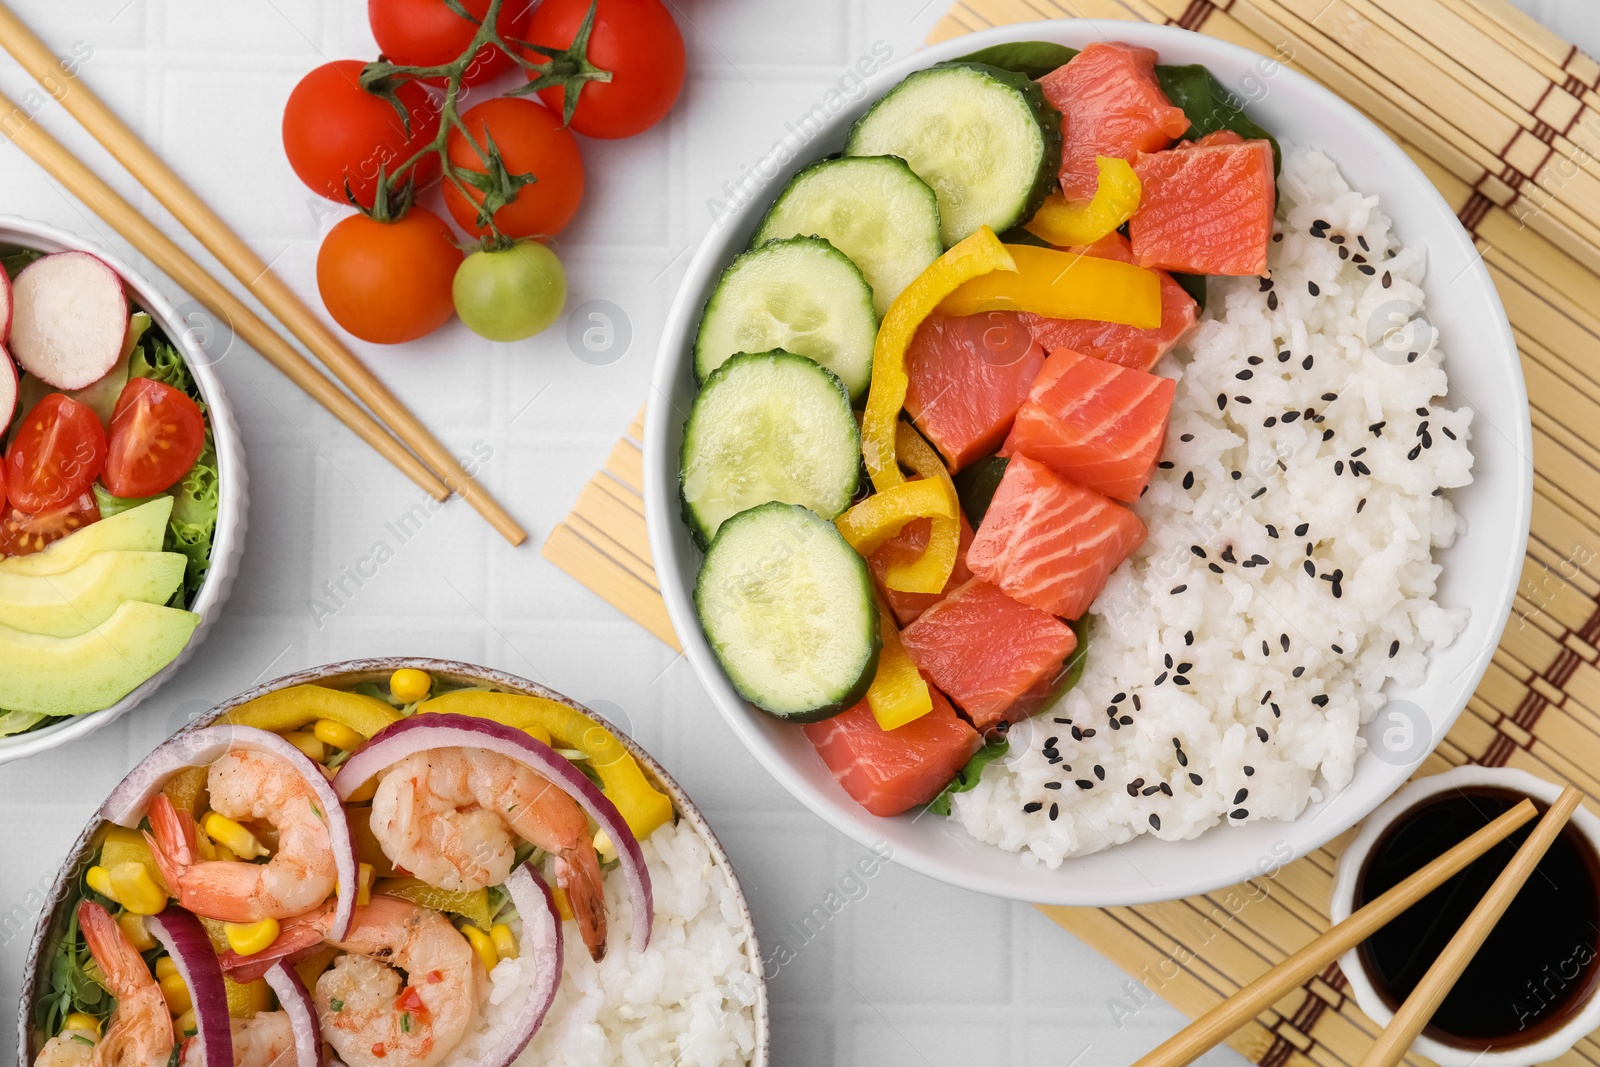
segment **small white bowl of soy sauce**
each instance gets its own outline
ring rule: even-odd
[[[1443,1067],[1525,1067],[1555,1059],[1600,1026],[1600,846],[1600,819],[1580,806],[1412,1047]],[[1464,766],[1412,782],[1370,815],[1341,858],[1332,892],[1331,918],[1336,923],[1525,798],[1533,799],[1542,815],[1563,787],[1518,770]],[[1534,826],[1531,821],[1339,960],[1361,1010],[1384,1027]]]

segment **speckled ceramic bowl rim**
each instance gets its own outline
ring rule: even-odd
[[[247,523],[247,476],[237,426],[213,359],[196,345],[191,328],[165,294],[119,257],[65,230],[18,217],[0,215],[0,243],[51,252],[73,250],[86,252],[104,261],[121,277],[134,304],[147,312],[182,354],[205,402],[218,460],[219,508],[209,570],[191,608],[202,618],[186,646],[174,660],[109,708],[63,720],[44,728],[0,739],[0,764],[48,751],[87,736],[115,721],[153,694],[197,649],[220,614],[235,578]]]
[[[733,887],[746,936],[746,952],[758,985],[755,1005],[756,1041],[750,1067],[767,1067],[770,1057],[770,1014],[763,960],[752,914],[736,870],[714,831],[688,795],[664,768],[631,737],[591,709],[547,687],[506,672],[458,661],[416,657],[382,657],[351,660],[307,669],[261,684],[220,704],[176,732],[181,733],[209,725],[226,712],[270,692],[302,684],[344,687],[367,681],[382,681],[399,668],[416,668],[448,681],[469,684],[485,683],[502,690],[556,701],[591,717],[611,731],[644,768],[649,778],[671,798],[678,816],[694,828]],[[31,1019],[46,945],[54,945],[62,934],[57,914],[106,823],[96,815],[79,835],[62,863],[48,894],[24,963],[18,1026],[18,1067],[31,1067],[37,1049],[32,1047]]]
[[[1351,915],[1358,876],[1374,845],[1396,820],[1426,799],[1448,791],[1472,787],[1490,786],[1529,796],[1547,806],[1558,798],[1562,786],[1521,770],[1468,765],[1412,781],[1372,813],[1340,858],[1331,894],[1330,919],[1335,924]],[[1600,993],[1593,993],[1569,1022],[1537,1042],[1488,1053],[1446,1044],[1425,1035],[1417,1037],[1412,1050],[1444,1067],[1524,1067],[1555,1060],[1586,1035],[1600,1028]],[[1395,1013],[1378,993],[1357,949],[1340,957],[1339,965],[1359,1006],[1378,1026],[1386,1026]],[[1600,856],[1600,819],[1581,805],[1575,812],[1570,823]]]

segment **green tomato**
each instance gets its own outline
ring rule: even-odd
[[[493,341],[510,342],[534,336],[553,324],[562,313],[566,297],[566,281],[563,267],[553,251],[534,241],[523,241],[501,250],[475,252],[464,258],[453,279],[453,299],[458,316],[474,332]]]

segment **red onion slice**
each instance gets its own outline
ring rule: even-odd
[[[320,1026],[312,997],[296,971],[279,961],[263,977],[277,997],[281,1008],[287,1015],[291,1024],[295,1042],[296,1067],[325,1067],[324,1044],[320,1036]]]
[[[503,886],[515,905],[522,923],[519,957],[534,959],[538,972],[535,985],[529,992],[516,1017],[489,1052],[480,1057],[471,1067],[507,1067],[522,1053],[539,1029],[554,1001],[562,977],[564,961],[562,921],[550,889],[529,862],[512,871]]]
[[[347,890],[339,896],[329,937],[341,940],[348,931],[352,919],[358,881],[357,848],[339,796],[318,765],[287,740],[274,733],[243,725],[215,725],[174,735],[133,768],[102,805],[99,816],[114,824],[135,829],[148,811],[150,802],[168,780],[187,767],[206,767],[234,748],[265,752],[284,761],[298,771],[316,798],[329,831],[338,883]]]
[[[167,950],[189,991],[197,1023],[197,1036],[190,1055],[198,1054],[198,1059],[185,1059],[187,1067],[234,1067],[231,1023],[222,972],[216,953],[204,928],[195,916],[174,904],[169,904],[161,913],[146,918],[146,928]]]
[[[348,757],[331,784],[341,798],[347,797],[382,770],[417,752],[450,747],[480,748],[502,754],[528,767],[570,795],[607,835],[617,851],[630,896],[634,921],[633,940],[640,951],[648,945],[653,921],[653,899],[649,875],[639,844],[612,802],[563,756],[523,731],[489,720],[460,715],[428,714],[403,719],[384,728]]]

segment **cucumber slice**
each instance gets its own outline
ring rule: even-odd
[[[851,259],[859,268],[872,289],[876,312],[881,318],[897,295],[942,253],[937,197],[903,160],[893,156],[856,156],[824,160],[809,166],[793,177],[759,224],[751,243],[754,248],[771,240],[796,235],[820,235]]]
[[[680,466],[680,486],[685,518],[703,546],[710,542],[726,518],[772,500],[804,506],[831,520],[849,507],[858,483],[860,436],[847,392],[839,378],[810,359],[783,351],[735,355],[713,372],[694,401],[685,425]]]
[[[1030,218],[1054,185],[1060,159],[1060,116],[1027,76],[980,64],[954,62],[915,72],[875,103],[852,127],[844,153],[849,156],[892,155],[904,158],[914,172],[934,189],[938,200],[943,244],[948,248],[986,224],[998,234]]]
[[[795,722],[814,722],[849,708],[862,700],[875,675],[881,644],[871,576],[864,560],[851,549],[833,524],[803,507],[773,502],[741,512],[724,523],[708,551],[696,583],[695,599],[699,620],[713,650],[736,690],[754,705],[774,715]]]
[[[872,358],[878,323],[872,291],[859,269],[844,253],[820,237],[803,236],[774,241],[737,256],[723,274],[706,307],[695,343],[695,374],[702,383],[734,353],[784,350],[809,358],[839,376],[854,399],[865,393],[870,382]]]

